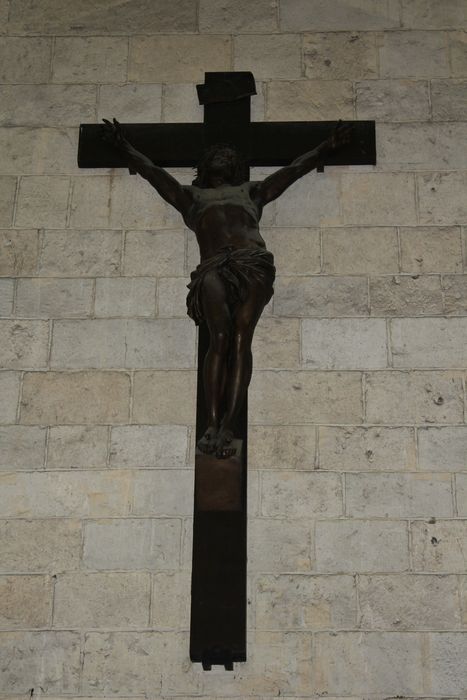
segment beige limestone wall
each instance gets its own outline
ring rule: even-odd
[[[273,698],[467,698],[467,432],[465,404],[467,353],[467,3],[463,0],[101,0],[0,0],[0,698],[31,698]],[[276,293],[255,338],[255,372],[250,394],[249,659],[231,674],[219,669],[207,673],[189,663],[188,644],[196,358],[194,326],[184,313],[185,283],[197,257],[193,236],[144,181],[121,171],[78,171],[76,159],[78,124],[116,115],[121,121],[201,121],[194,85],[207,70],[253,70],[260,90],[253,107],[255,120],[376,119],[378,166],[331,168],[305,177],[265,211],[263,231],[278,266]],[[191,173],[183,170],[176,175],[188,183]]]

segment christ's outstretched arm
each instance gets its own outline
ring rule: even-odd
[[[113,123],[105,119],[103,127],[105,140],[110,143],[125,155],[128,166],[137,172],[153,186],[163,199],[184,215],[191,203],[190,196],[185,188],[165,170],[157,166],[146,156],[133,147],[130,142],[126,139],[120,124],[114,117]]]
[[[324,155],[331,151],[336,150],[350,141],[351,127],[339,124],[329,137],[313,150],[299,156],[289,165],[284,167],[273,173],[262,181],[257,183],[251,195],[263,206],[277,198],[290,186],[304,175],[310,172],[319,165]]]

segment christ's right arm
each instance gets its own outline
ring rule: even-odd
[[[112,123],[104,119],[104,138],[118,149],[124,155],[129,167],[137,172],[153,186],[163,199],[179,211],[182,215],[186,214],[191,204],[191,197],[188,189],[184,187],[164,169],[155,165],[152,160],[134,148],[131,144],[125,137],[118,121],[114,118]]]

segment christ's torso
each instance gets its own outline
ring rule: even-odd
[[[185,224],[196,233],[202,261],[214,255],[221,249],[227,246],[238,248],[265,248],[265,243],[259,232],[258,226],[262,211],[260,206],[251,198],[251,191],[254,183],[246,182],[238,186],[224,185],[213,188],[185,187],[191,198],[191,204],[184,216]]]

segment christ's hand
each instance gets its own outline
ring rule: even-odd
[[[102,137],[104,141],[117,148],[121,148],[125,147],[128,143],[125,137],[121,124],[113,117],[113,123],[106,119],[103,119],[104,124],[101,128],[102,132]]]

